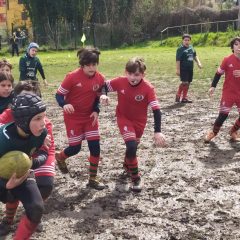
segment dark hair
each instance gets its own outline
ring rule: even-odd
[[[130,59],[127,63],[125,68],[127,72],[132,73],[134,73],[138,71],[141,73],[144,73],[146,69],[146,66],[143,59],[138,57],[133,57],[135,58]]]
[[[183,34],[182,36],[182,40],[186,39],[184,38],[189,38],[191,41],[191,35],[187,34]]]
[[[99,63],[99,59],[100,51],[96,48],[89,46],[88,47],[82,48],[77,52],[77,57],[79,58],[79,62],[80,66],[82,66],[92,64],[97,64]]]
[[[3,73],[5,72],[0,72],[0,82],[7,80],[9,80],[13,85],[14,80],[13,76],[11,74]]]
[[[32,92],[40,97],[41,97],[41,93],[39,83],[38,81],[30,80],[25,80],[23,81],[19,81],[14,88],[14,95],[16,96],[20,94],[21,94],[21,92],[25,90],[26,91]]]
[[[1,61],[0,59],[0,68],[3,66],[8,66],[12,71],[12,64],[9,63],[6,59],[2,59]]]
[[[234,52],[233,49],[233,47],[236,41],[240,42],[240,37],[236,37],[232,39],[230,43],[230,46],[232,50],[232,52]]]

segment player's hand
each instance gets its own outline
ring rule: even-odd
[[[92,126],[95,126],[98,120],[98,113],[97,112],[93,112],[90,116],[90,118],[93,118]]]
[[[101,95],[100,98],[100,102],[101,104],[106,106],[109,105],[109,97],[105,95]]]
[[[238,77],[240,77],[240,70],[234,70],[233,72],[233,76],[237,78]]]
[[[43,82],[44,86],[48,86],[48,83],[46,79],[43,79]]]
[[[75,111],[73,106],[71,104],[67,104],[63,106],[63,109],[65,113],[70,114],[74,113],[74,111]]]
[[[177,76],[180,76],[180,70],[177,70],[176,73]]]
[[[215,89],[215,87],[211,87],[208,92],[210,97],[212,97],[214,93]]]
[[[166,140],[164,134],[160,133],[162,132],[156,132],[158,133],[154,133],[154,141],[156,146],[158,146],[165,147],[166,145]]]
[[[27,171],[22,177],[18,178],[17,177],[15,172],[8,181],[6,185],[6,189],[12,189],[18,186],[25,181],[25,180],[28,176],[29,175],[29,171]]]
[[[202,64],[200,63],[196,64],[198,65],[199,69],[202,69]]]

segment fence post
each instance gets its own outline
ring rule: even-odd
[[[217,34],[218,32],[218,22],[217,24]]]
[[[161,46],[162,44],[162,30],[161,32]]]

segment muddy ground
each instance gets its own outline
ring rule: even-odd
[[[115,101],[108,107],[102,107],[100,116],[101,134],[102,161],[99,169],[100,175],[109,188],[102,191],[93,190],[86,187],[87,179],[87,163],[88,150],[85,141],[79,155],[69,159],[70,175],[63,175],[57,170],[54,192],[46,204],[46,210],[43,218],[45,230],[41,233],[35,233],[32,239],[56,239],[60,240],[69,239],[152,239],[186,240],[205,239],[214,240],[227,239],[231,240],[240,239],[240,180],[239,176],[240,170],[240,143],[230,143],[228,132],[237,115],[236,108],[232,112],[221,131],[212,144],[204,144],[202,140],[203,136],[210,128],[218,113],[218,97],[210,101],[207,97],[200,97],[192,96],[193,104],[174,104],[174,98],[175,90],[163,93],[160,100],[163,114],[162,129],[167,138],[168,148],[155,148],[152,141],[153,133],[153,123],[151,111],[149,111],[149,120],[138,151],[140,167],[145,187],[141,193],[135,194],[129,191],[129,182],[121,178],[123,160],[125,147],[117,129],[114,115]],[[54,132],[56,148],[60,149],[66,145],[65,130],[60,110],[53,101],[49,106],[48,115],[54,124]],[[112,99],[115,99],[115,95],[111,95]]]

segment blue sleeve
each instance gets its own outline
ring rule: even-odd
[[[64,99],[64,96],[56,93],[56,95],[55,96],[58,103],[60,107],[63,107],[66,103]]]

